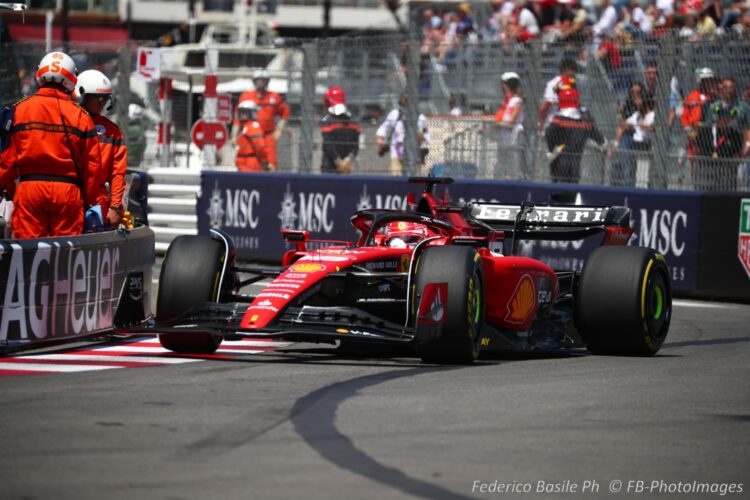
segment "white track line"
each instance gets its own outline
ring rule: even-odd
[[[116,345],[108,347],[98,347],[93,350],[104,352],[113,351],[122,352],[145,353],[143,354],[152,353],[168,353],[173,352],[168,350],[161,347],[152,347],[134,346],[126,344],[121,345]]]
[[[675,299],[671,302],[675,305],[683,307],[702,308],[715,308],[720,309],[735,308],[739,308],[748,307],[747,305],[734,303],[724,303],[704,302],[691,300],[681,299]]]
[[[93,365],[66,365],[44,364],[5,362],[0,362],[0,370],[26,371],[43,372],[77,372],[94,371],[108,369],[123,368],[119,366]]]
[[[234,346],[265,347],[284,347],[294,344],[290,342],[270,341],[264,340],[243,340],[239,341],[224,341],[221,347],[225,346],[229,347]],[[158,338],[154,337],[155,338],[148,338],[137,340],[137,342],[160,344]]]
[[[73,353],[69,354],[54,354],[36,355],[27,359],[63,360],[64,361],[93,361],[131,363],[175,364],[188,363],[199,361],[199,359],[192,359],[168,357],[141,356],[133,355],[114,356],[90,354],[78,354]]]

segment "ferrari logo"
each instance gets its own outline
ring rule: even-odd
[[[406,254],[405,254],[401,256],[400,261],[400,271],[403,272],[407,272],[409,269],[410,260],[410,256]]]

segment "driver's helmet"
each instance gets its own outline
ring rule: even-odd
[[[386,229],[386,242],[389,246],[398,247],[415,244],[428,236],[428,230],[426,226],[418,223],[402,221],[390,223]]]

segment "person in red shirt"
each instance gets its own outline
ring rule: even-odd
[[[0,186],[12,194],[15,207],[12,222],[15,238],[22,239],[82,234],[85,208],[96,205],[102,190],[97,181],[97,175],[101,169],[95,125],[90,115],[70,98],[77,82],[75,62],[66,53],[52,52],[42,58],[35,76],[39,89],[36,94],[15,104],[8,145],[0,154]]]
[[[93,118],[99,143],[99,154],[102,167],[99,171],[97,177],[97,182],[103,189],[103,193],[98,197],[97,203],[101,208],[106,221],[111,226],[116,226],[121,222],[123,211],[123,195],[125,188],[125,179],[127,168],[127,151],[123,135],[118,126],[102,115],[105,108],[110,109],[113,89],[110,79],[97,70],[86,70],[79,75],[76,90],[76,97],[83,108],[91,114]],[[106,197],[106,186],[108,182],[110,195]]]
[[[322,140],[321,172],[347,174],[351,173],[353,163],[359,152],[359,140],[362,128],[354,122],[346,104],[346,94],[340,86],[332,86],[326,92],[323,99],[323,108],[326,112],[325,116],[320,120],[320,129]]]
[[[257,121],[263,130],[265,145],[265,153],[268,163],[267,169],[271,171],[276,170],[278,163],[276,143],[281,137],[289,116],[290,111],[284,99],[278,94],[266,90],[270,79],[268,72],[262,68],[253,72],[254,90],[248,91],[240,95],[239,103],[249,100],[254,102],[258,106]],[[239,133],[240,123],[236,118],[233,125],[234,134]]]
[[[586,141],[593,140],[601,146],[605,144],[605,139],[596,126],[591,115],[580,105],[580,95],[574,83],[564,76],[558,87],[558,101],[560,109],[554,116],[545,132],[545,138],[548,148],[548,158],[550,162],[550,174],[552,182],[579,183],[581,175],[581,160]]]
[[[248,100],[240,103],[237,112],[237,117],[241,124],[241,129],[236,139],[238,147],[235,163],[239,171],[244,172],[260,172],[264,171],[267,165],[266,150],[263,130],[256,119],[257,105],[252,101]]]

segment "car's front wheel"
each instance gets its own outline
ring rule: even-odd
[[[412,316],[415,320],[417,353],[423,361],[434,363],[469,364],[478,357],[484,313],[484,298],[481,259],[473,248],[457,246],[438,246],[426,249],[419,258],[416,267],[412,297]]]
[[[156,308],[156,324],[176,319],[205,303],[217,301],[225,255],[221,242],[208,237],[183,235],[174,239],[169,248],[162,265],[160,274]],[[216,351],[222,342],[221,336],[206,332],[187,332],[159,334],[160,344],[165,348],[179,353],[210,354]]]

